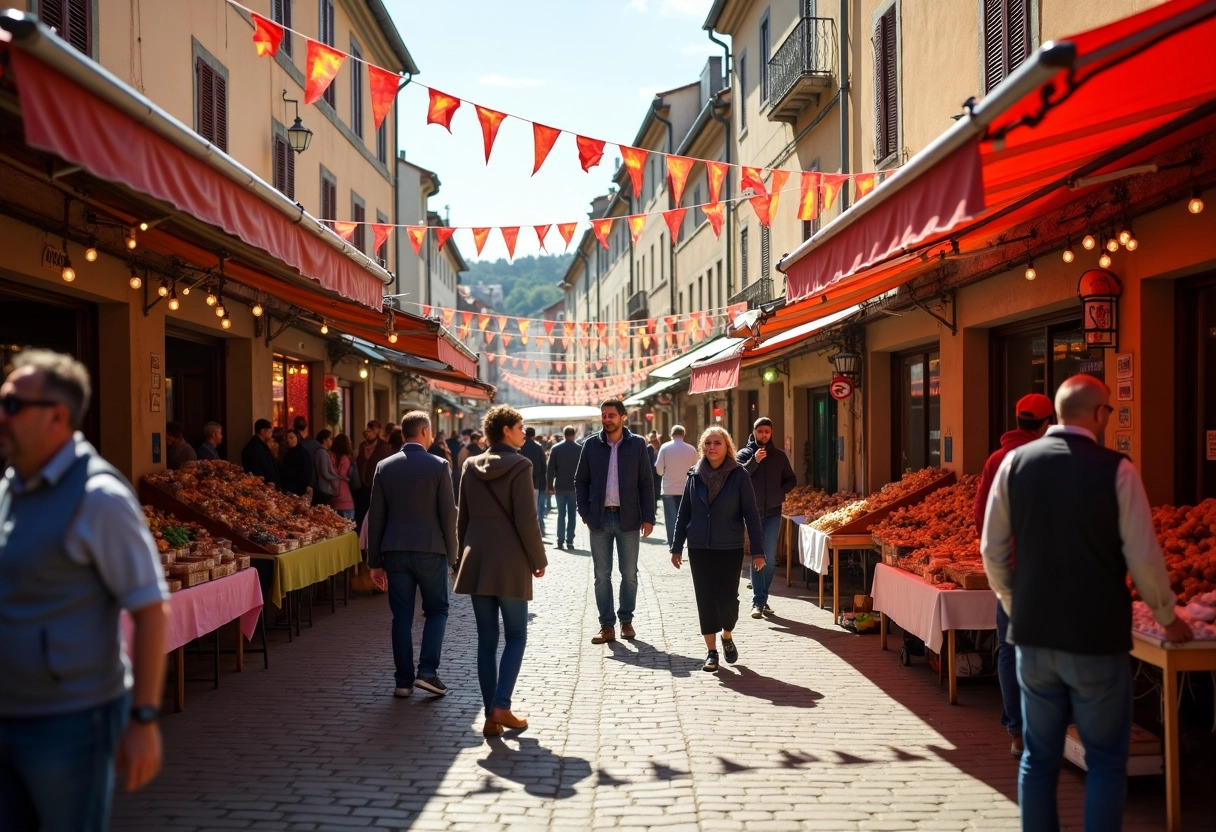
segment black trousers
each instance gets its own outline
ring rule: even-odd
[[[742,547],[733,549],[706,549],[689,547],[689,559],[702,635],[711,635],[723,630],[733,630],[737,623],[739,612],[739,584],[741,565],[744,554]]]

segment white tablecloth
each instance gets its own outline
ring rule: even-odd
[[[824,574],[830,564],[827,557],[828,534],[815,529],[808,525],[800,525],[799,530],[799,548],[801,564],[819,574]]]
[[[943,641],[943,632],[949,630],[974,630],[995,629],[997,596],[990,590],[943,590],[906,571],[884,564],[877,564],[874,576],[873,591],[874,609],[891,618],[905,630],[922,639],[931,650],[940,654]]]

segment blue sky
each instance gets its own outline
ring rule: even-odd
[[[707,57],[723,54],[701,28],[711,0],[450,0],[446,1],[386,0],[386,4],[420,71],[417,81],[471,102],[609,142],[632,142],[655,93],[697,81]],[[431,198],[430,207],[442,215],[449,205],[452,226],[522,226],[516,256],[538,252],[533,224],[585,220],[591,199],[609,187],[616,147],[606,148],[604,162],[585,174],[579,166],[573,136],[561,135],[541,171],[532,177],[533,148],[531,125],[509,118],[501,126],[488,167],[485,162],[480,126],[472,106],[466,103],[454,115],[451,135],[440,126],[425,124],[427,91],[409,86],[399,95],[400,145],[409,161],[436,172],[442,182],[440,193]],[[491,259],[507,256],[500,235],[493,231],[481,257]],[[455,239],[466,259],[477,259],[470,233],[458,232]],[[561,250],[563,244],[555,230],[548,239],[549,250]]]

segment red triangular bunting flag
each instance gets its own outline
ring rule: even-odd
[[[411,226],[406,229],[413,248],[416,254],[420,255],[422,245],[426,236],[427,226]]]
[[[374,251],[379,252],[387,240],[394,227],[392,224],[372,224],[374,239],[373,241]]]
[[[771,221],[770,209],[771,207],[771,196],[766,194],[760,194],[748,198],[749,201],[759,220],[761,225],[766,227],[770,225]]]
[[[284,27],[256,13],[250,13],[254,24],[253,42],[258,56],[272,56],[276,54],[284,34]]]
[[[855,174],[853,178],[856,192],[856,199],[859,200],[870,192],[874,188],[877,183],[878,173]]]
[[[432,307],[424,304],[425,305],[421,305],[422,315],[425,318],[429,318],[431,314]]]
[[[552,227],[552,224],[534,226],[538,239],[541,251],[543,252],[547,252],[545,245],[545,238]]]
[[[534,163],[533,176],[537,173],[545,161],[561,131],[538,123],[533,123],[534,143]]]
[[[467,329],[471,325],[472,319],[472,312],[463,311],[459,314],[461,314],[462,325]]]
[[[722,203],[718,202],[711,205],[706,205],[701,208],[703,212],[709,220],[716,237],[719,238],[724,217],[724,207]]]
[[[506,114],[478,105],[474,105],[481,125],[486,162],[488,162],[497,133],[502,121],[506,118]]]
[[[723,162],[717,162],[707,161],[706,163],[710,204],[718,203],[720,198],[721,188],[730,166]]]
[[[494,319],[497,324],[500,331],[505,331],[508,319],[506,315],[497,315]]]
[[[663,216],[670,232],[671,242],[673,246],[677,243],[682,225],[687,209],[685,208],[677,208],[663,212]]]
[[[490,321],[490,316],[488,315],[479,313],[477,316],[477,327],[482,331],[486,330]]]
[[[630,174],[635,199],[640,197],[643,180],[643,166],[647,160],[648,150],[629,146],[618,146],[622,153],[624,164]]]
[[[461,99],[446,94],[432,88],[429,92],[429,100],[426,124],[439,124],[450,132],[450,127],[452,116],[462,103]]]
[[[776,217],[780,193],[789,177],[791,172],[787,170],[772,170],[770,184],[770,197],[769,214],[770,220]]]
[[[502,227],[499,229],[507,248],[509,260],[513,260],[514,250],[518,236],[519,231],[519,227]]]
[[[740,172],[740,191],[753,190],[755,194],[761,195],[768,193],[761,178],[759,168],[746,166],[742,166]]]
[[[578,150],[580,165],[585,172],[600,163],[604,150],[605,142],[601,140],[591,139],[577,134],[576,141]]]
[[[338,72],[345,58],[344,54],[326,45],[307,38],[305,104],[311,104],[320,99]]]
[[[607,330],[607,322],[597,322],[596,325],[597,332],[599,336],[603,337]]]
[[[452,236],[455,230],[455,228],[443,226],[434,226],[434,232],[438,242],[438,248],[441,252],[444,246],[444,245]]]
[[[357,226],[356,222],[341,222],[335,221],[333,224],[333,230],[342,238],[349,241]]]
[[[578,223],[564,223],[562,224],[558,224],[558,230],[565,242],[567,251],[571,242],[573,235],[577,228]]]
[[[798,219],[805,221],[812,221],[818,217],[818,188],[819,174],[815,172],[803,172],[801,176],[801,193],[798,214]]]
[[[666,167],[675,206],[680,204],[688,175],[696,160],[690,158],[672,155],[667,155],[666,160]]]
[[[551,319],[545,319],[543,322],[543,328],[546,335],[550,335],[555,325],[556,321]]]
[[[646,214],[630,215],[627,218],[631,236],[635,247],[645,224],[646,218]]]
[[[614,218],[604,218],[591,221],[592,228],[595,235],[605,250],[609,248],[607,236],[610,232]]]
[[[396,96],[401,76],[384,69],[368,62],[369,83],[374,123],[376,130],[380,128],[392,106]]]
[[[509,333],[503,332],[500,337],[503,343],[504,348],[509,346],[511,340],[513,336]]]
[[[485,228],[473,228],[472,231],[476,252],[480,256],[491,229],[487,227]]]
[[[442,311],[442,320],[445,327],[450,327],[452,323],[455,314],[455,310],[450,308],[444,308]]]
[[[822,180],[823,206],[824,211],[830,210],[845,181],[851,178],[846,174],[822,174]]]

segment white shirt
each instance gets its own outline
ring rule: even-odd
[[[655,470],[662,478],[661,493],[665,496],[682,496],[688,471],[697,463],[699,455],[697,449],[680,438],[675,437],[661,446],[656,458]]]
[[[1125,458],[1121,462],[1116,473],[1116,492],[1119,514],[1119,529],[1124,560],[1143,601],[1150,607],[1157,621],[1164,626],[1174,622],[1176,598],[1171,589],[1162,551],[1153,526],[1148,499],[1139,475],[1131,461]],[[1014,546],[1008,500],[1008,476],[1013,459],[1020,449],[1013,449],[998,468],[988,499],[981,542],[983,560],[990,584],[1008,614],[1013,611],[1013,568],[1011,564]],[[1055,425],[1048,428],[1047,435],[1070,433],[1096,441],[1095,435],[1084,428],[1065,425]]]

